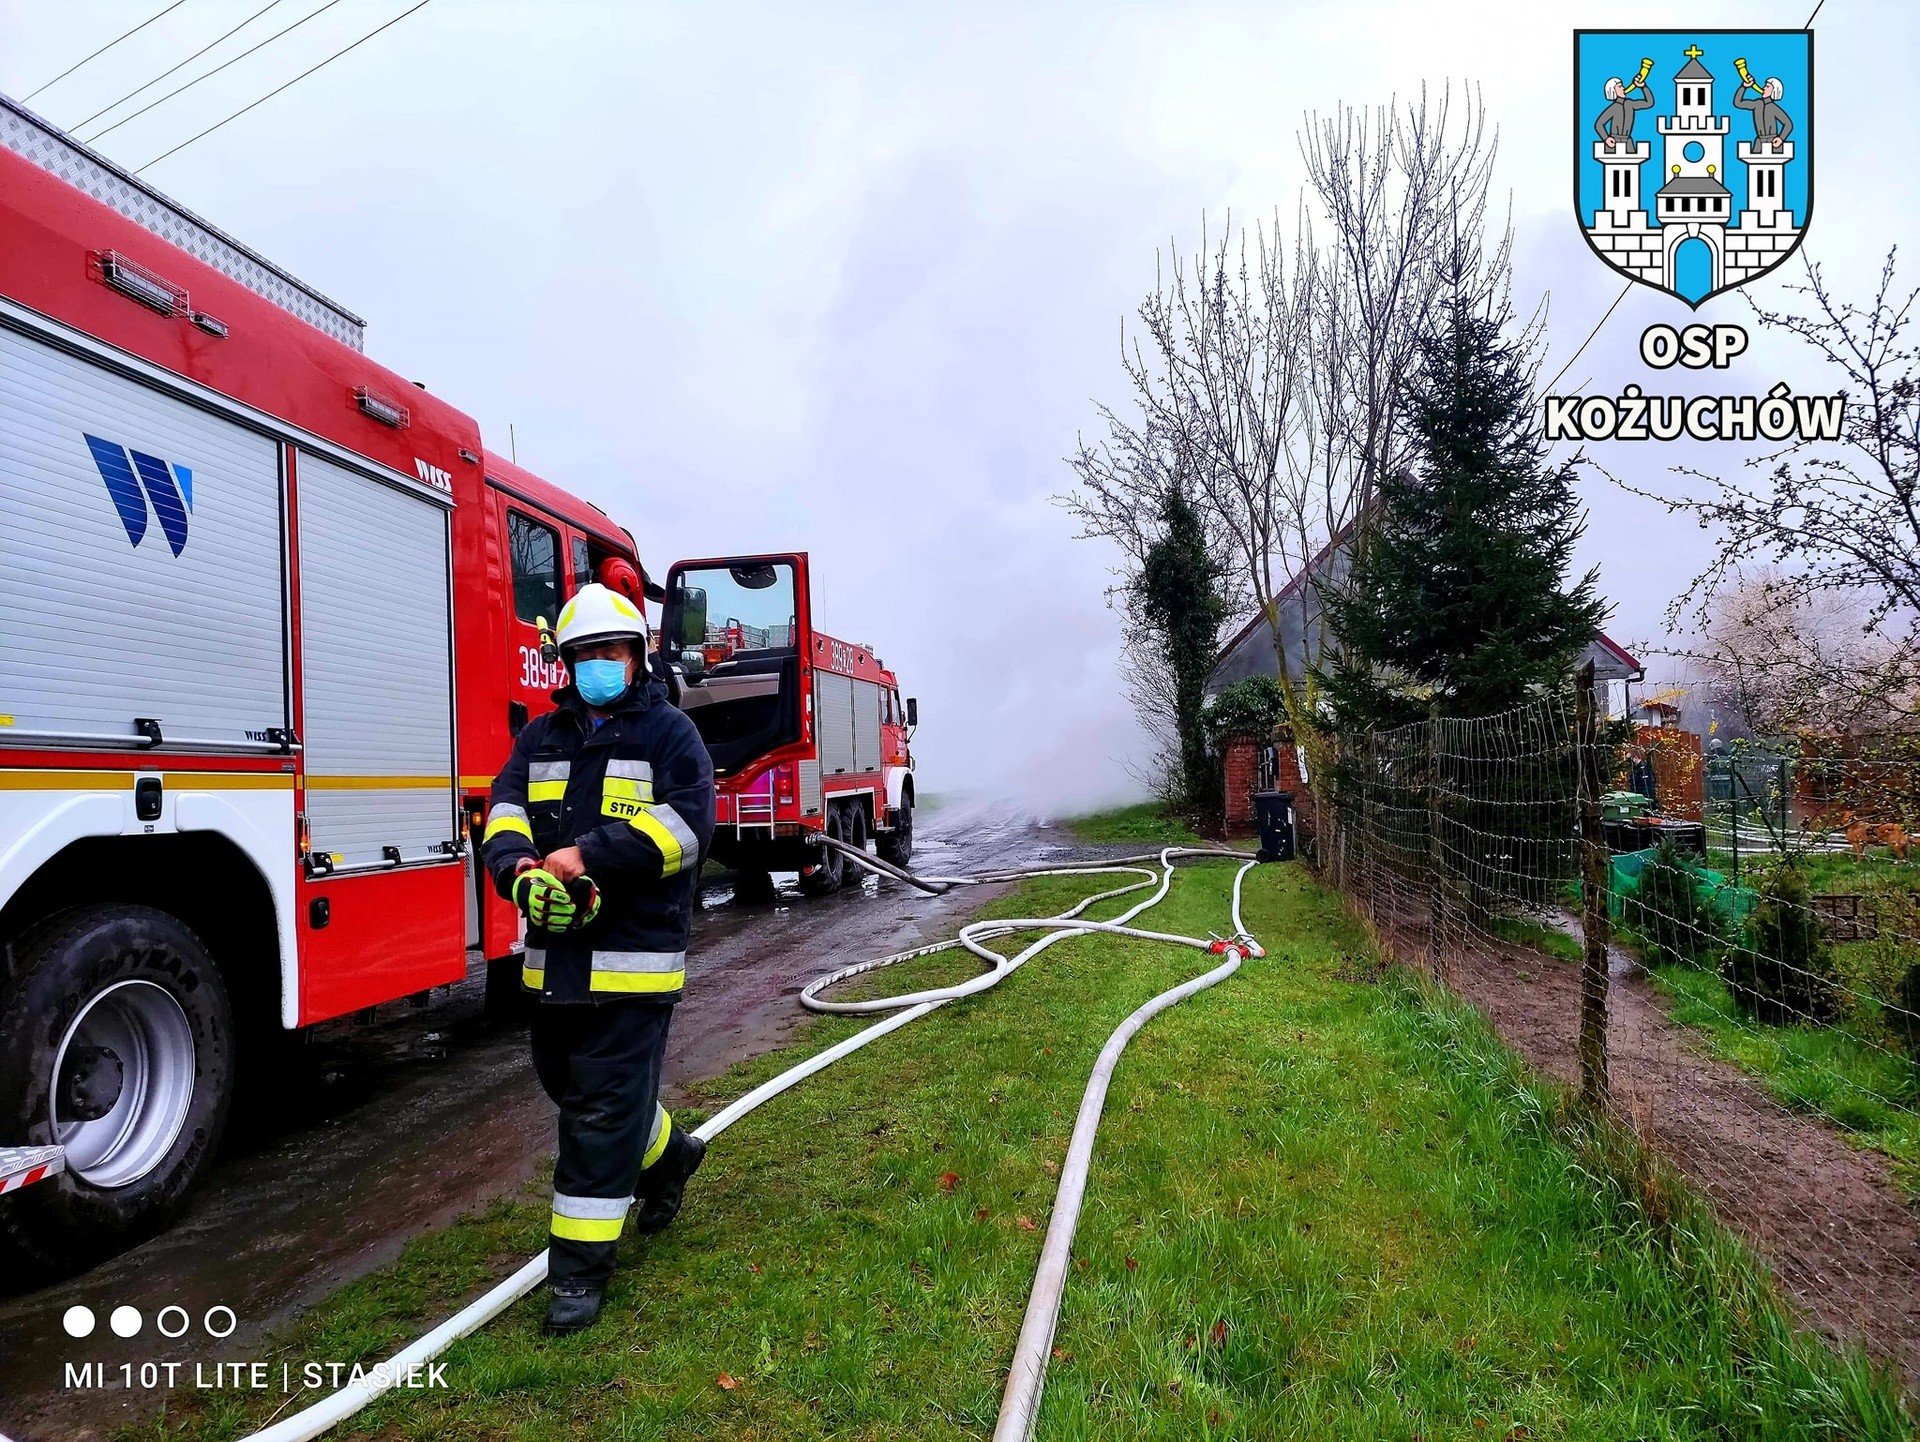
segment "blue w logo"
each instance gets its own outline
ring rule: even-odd
[[[174,556],[179,556],[187,542],[189,514],[193,504],[191,470],[89,434],[84,436],[132,545],[138,547],[147,532],[149,505]]]

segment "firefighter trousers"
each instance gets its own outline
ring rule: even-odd
[[[645,1168],[654,1164],[665,1150],[673,1123],[657,1100],[672,1006],[644,1000],[591,1004],[544,1004],[536,1008],[531,1028],[532,1056],[541,1086],[558,1107],[558,1152],[553,1179],[549,1279],[553,1284],[603,1288],[614,1269],[618,1238]]]

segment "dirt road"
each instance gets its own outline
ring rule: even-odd
[[[395,1258],[407,1241],[525,1183],[551,1155],[552,1110],[532,1076],[522,1027],[489,1026],[482,1018],[478,977],[429,1004],[325,1040],[235,1126],[213,1176],[188,1214],[167,1233],[67,1284],[0,1300],[0,1432],[17,1439],[94,1439],[156,1407],[165,1392],[120,1389],[119,1364],[255,1359],[266,1334],[329,1291]],[[976,889],[937,899],[873,878],[830,899],[809,901],[785,886],[772,904],[736,905],[724,872],[704,888],[685,996],[675,1016],[667,1085],[714,1076],[736,1061],[779,1044],[806,1015],[795,1000],[805,981],[850,961],[943,939],[990,894]],[[954,805],[920,817],[915,869],[950,874],[1036,864],[1088,852],[1043,823],[988,805]],[[63,1382],[68,1361],[106,1362],[111,1388],[68,1389]],[[83,1343],[66,1336],[61,1317],[76,1303],[91,1307],[101,1324]],[[194,1323],[177,1342],[157,1335],[154,1318],[169,1304],[184,1308]],[[199,1323],[215,1305],[233,1309],[238,1328],[222,1342],[210,1342]],[[139,1308],[145,1325],[131,1340],[112,1335],[106,1318],[123,1303]]]

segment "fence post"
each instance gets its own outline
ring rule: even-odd
[[[1601,756],[1599,708],[1596,703],[1594,662],[1589,661],[1579,672],[1576,700],[1576,750],[1578,781],[1581,868],[1583,884],[1582,930],[1584,939],[1580,1010],[1579,1057],[1582,1100],[1591,1108],[1605,1107],[1609,1094],[1607,1045],[1608,961],[1608,857],[1601,821]]]
[[[1437,981],[1442,980],[1443,968],[1442,942],[1443,926],[1443,854],[1440,830],[1440,792],[1437,699],[1430,702],[1427,729],[1428,762],[1426,779],[1427,787],[1428,860],[1430,875],[1430,886],[1427,951],[1430,974]]]
[[[1345,814],[1347,773],[1344,769],[1345,751],[1343,736],[1334,735],[1327,750],[1328,764],[1322,779],[1324,796],[1328,803],[1324,808],[1317,808],[1327,819],[1328,834],[1332,843],[1328,860],[1331,866],[1334,889],[1344,894],[1347,890],[1346,835],[1347,831]]]

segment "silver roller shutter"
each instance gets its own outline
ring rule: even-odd
[[[882,690],[877,683],[855,680],[853,684],[855,769],[862,772],[878,771],[881,767],[880,737]]]
[[[260,745],[267,729],[286,727],[280,454],[274,441],[153,387],[8,329],[0,328],[0,718],[0,737],[38,731],[76,739],[133,737],[135,717],[156,719],[169,744]]]
[[[339,856],[336,866],[379,864],[385,847],[398,847],[405,862],[424,860],[455,835],[447,510],[423,495],[385,484],[303,452],[297,470],[303,701],[308,817],[313,851]]]
[[[855,770],[852,683],[851,678],[821,669],[815,669],[815,727],[822,773],[828,776]]]

